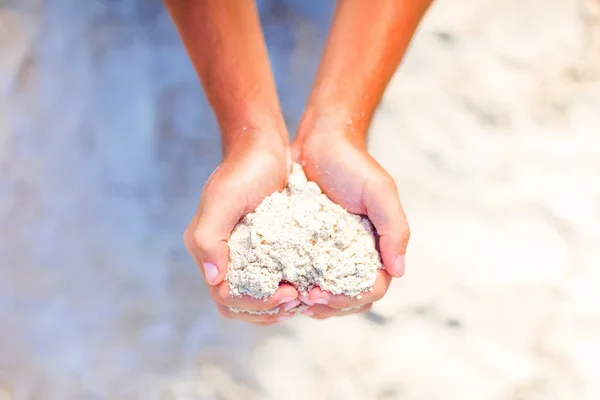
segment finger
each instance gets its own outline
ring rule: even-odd
[[[301,314],[308,316],[314,319],[324,319],[332,317],[338,317],[345,316],[367,312],[372,308],[372,303],[369,303],[358,306],[350,307],[341,310],[332,308],[324,305],[316,305],[312,306]]]
[[[309,291],[307,296],[301,299],[309,306],[318,305],[326,305],[330,307],[341,309],[347,307],[351,299],[347,296],[341,295],[334,295],[331,293],[324,291],[319,287],[315,287]]]
[[[295,316],[295,313],[287,311],[287,308],[279,307],[276,313],[269,314],[253,311],[232,308],[227,306],[217,304],[216,306],[219,313],[225,318],[238,320],[254,324],[267,325],[279,322],[282,322]],[[297,304],[296,305],[290,304],[290,307],[297,306],[300,302],[296,300]]]
[[[379,243],[382,259],[385,267],[389,274],[395,277],[399,277],[403,275],[405,270],[405,255],[410,235],[410,231],[406,217],[398,193],[397,187],[393,179],[387,173],[381,178],[377,178],[367,181],[364,188],[363,195],[363,200],[366,212],[376,229],[379,237]]]
[[[294,287],[288,284],[282,284],[272,296],[266,299],[258,299],[247,296],[237,297],[232,296],[227,282],[223,282],[215,286],[210,287],[209,291],[212,298],[216,304],[248,310],[257,311],[265,311],[274,309],[281,305],[294,301],[298,298],[298,292]]]
[[[391,282],[392,276],[384,269],[378,271],[378,275],[371,291],[364,292],[355,297],[351,297],[343,295],[334,295],[328,292],[324,291],[317,287],[312,289],[305,298],[307,305],[315,304],[326,305],[331,308],[340,309],[344,309],[350,307],[356,307],[365,304],[372,303],[381,299],[387,291]]]
[[[293,317],[297,314],[296,309],[301,303],[299,300],[295,300],[283,304],[279,306],[274,309],[265,311],[259,311],[243,309],[232,307],[224,306],[235,314],[256,315],[266,316],[273,317],[278,321]]]
[[[208,181],[203,191],[196,217],[184,235],[186,246],[200,267],[204,277],[209,285],[217,285],[225,279],[228,261],[228,240],[235,225],[246,213],[247,202],[243,193],[219,182],[218,176],[224,173],[224,167],[216,170]]]
[[[238,311],[227,306],[217,304],[216,306],[218,311],[224,318],[238,320],[255,324],[262,323],[275,322],[277,318],[273,315],[269,314],[254,314],[246,312]]]
[[[204,266],[195,248],[192,244],[192,239],[188,239],[192,236],[189,233],[189,227],[184,234],[184,242],[187,249],[189,253],[198,267],[209,288],[212,288],[211,284],[207,278],[207,269],[212,268],[209,264],[208,268]],[[209,273],[210,275],[210,270]]]
[[[392,280],[392,276],[384,269],[379,269],[376,280],[373,286],[371,291],[361,293],[361,297],[360,299],[357,297],[352,299],[348,304],[349,307],[353,307],[366,304],[373,303],[380,300],[384,297],[388,290]]]

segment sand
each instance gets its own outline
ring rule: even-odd
[[[135,0],[108,2],[10,0],[16,7],[0,7],[0,86],[0,388],[1,396],[14,400],[80,399],[205,400],[595,400],[600,399],[600,228],[600,3],[596,0],[437,0],[433,5],[383,101],[372,126],[368,149],[396,180],[412,231],[404,277],[394,281],[385,297],[367,314],[321,321],[300,317],[267,329],[224,319],[216,311],[197,270],[182,244],[181,234],[196,208],[202,184],[221,159],[217,127],[174,28],[157,1]],[[286,120],[292,132],[302,112],[332,14],[322,11],[335,2],[262,0],[267,41]]]
[[[315,182],[308,181],[300,165],[294,162],[286,188],[265,198],[253,213],[247,214],[234,229],[229,241],[230,259],[226,279],[229,283],[231,295],[239,297],[245,295],[259,299],[265,299],[274,294],[282,282],[290,283],[303,295],[307,295],[309,290],[316,286],[335,295],[341,294],[354,297],[371,290],[382,264],[376,245],[376,234],[368,218],[350,213],[329,199]]]

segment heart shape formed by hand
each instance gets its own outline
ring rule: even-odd
[[[276,192],[264,199],[254,212],[246,215],[235,227],[229,241],[229,264],[226,279],[229,284],[231,296],[247,295],[259,299],[265,299],[274,294],[282,281],[291,284],[304,296],[315,286],[334,294],[341,294],[354,297],[365,291],[370,291],[377,277],[378,270],[383,267],[376,245],[377,236],[369,219],[349,212],[326,196],[315,182],[308,181],[301,166],[295,163],[289,176],[287,187],[281,192]]]

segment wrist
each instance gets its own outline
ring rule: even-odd
[[[322,142],[326,143],[332,140],[345,140],[350,142],[357,146],[366,147],[366,139],[371,118],[371,113],[355,109],[355,110],[346,107],[336,106],[320,107],[313,105],[309,105],[306,110],[300,123],[298,130],[298,140],[302,143],[309,141],[314,142]]]
[[[223,146],[223,154],[225,159],[247,151],[264,151],[279,157],[285,157],[289,144],[289,140],[286,128],[284,122],[277,122],[270,120],[264,120],[259,122],[247,120],[221,127]]]

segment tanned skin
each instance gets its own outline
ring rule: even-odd
[[[339,0],[314,85],[294,142],[290,145],[279,102],[255,2],[251,0],[164,0],[201,82],[218,122],[223,142],[223,161],[205,184],[197,211],[184,234],[186,246],[202,272],[212,297],[222,315],[261,325],[269,325],[294,316],[287,312],[302,303],[310,306],[304,314],[318,319],[369,311],[373,303],[384,296],[393,277],[402,277],[405,267],[404,257],[410,233],[394,180],[367,152],[365,143],[371,120],[389,82],[400,63],[416,29],[432,0]],[[367,215],[377,229],[385,269],[381,270],[372,292],[363,293],[360,299],[331,294],[316,288],[303,297],[290,285],[282,284],[275,294],[266,301],[231,297],[225,278],[228,261],[228,240],[234,226],[245,214],[254,210],[265,197],[284,188],[287,178],[290,149],[293,160],[302,163],[309,180],[315,181],[332,200],[354,213]],[[231,312],[230,307],[252,310],[268,310],[279,306],[279,312],[273,316]]]

